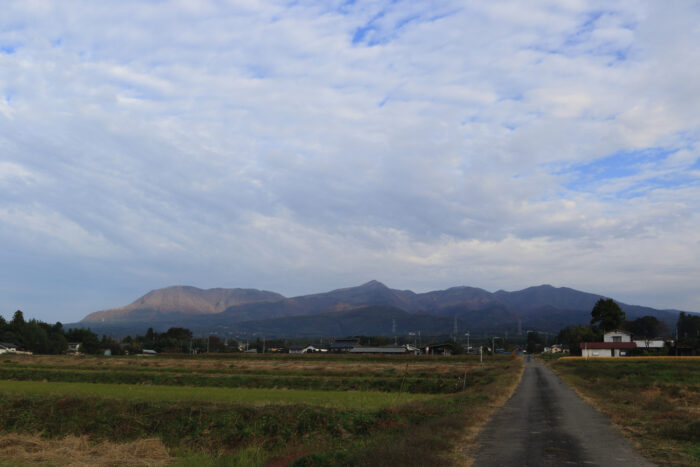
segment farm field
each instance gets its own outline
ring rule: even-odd
[[[601,411],[609,416],[627,438],[632,440],[647,457],[661,465],[700,465],[700,358],[686,357],[677,358],[667,357],[633,357],[613,359],[588,359],[569,357],[549,362],[551,367],[568,383],[574,387],[580,394]]]
[[[48,462],[52,465],[91,464],[115,465],[138,451],[142,453],[128,463],[191,465],[413,465],[422,463],[461,464],[469,454],[468,446],[474,431],[511,393],[521,373],[522,361],[509,357],[490,358],[479,364],[478,357],[376,356],[310,355],[306,356],[228,355],[215,357],[120,357],[12,356],[0,360],[0,459],[7,464]]]

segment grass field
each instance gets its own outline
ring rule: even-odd
[[[150,465],[169,463],[188,465],[447,465],[464,463],[476,428],[507,398],[521,375],[522,361],[508,357],[487,359],[482,366],[474,357],[319,356],[233,356],[204,358],[73,357],[17,356],[0,359],[0,465],[34,464],[69,465],[77,463],[109,465],[115,458]],[[139,449],[144,451],[139,462],[130,454]],[[154,455],[149,457],[144,446],[149,446]]]
[[[610,417],[623,433],[637,445],[643,453],[656,462],[663,465],[691,465],[700,466],[700,358],[646,357],[632,357],[615,359],[598,359],[562,358],[550,363],[553,369],[591,403]]]
[[[15,381],[0,380],[0,393],[19,395],[37,395],[95,397],[140,401],[198,401],[256,405],[279,404],[297,404],[301,403],[326,407],[373,410],[411,401],[425,400],[434,396],[427,394],[392,393],[373,391],[337,391],[291,390],[244,388],[193,387],[145,385],[125,385],[115,384]]]

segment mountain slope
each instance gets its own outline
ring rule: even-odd
[[[92,313],[83,318],[82,322],[123,322],[141,320],[171,313],[190,315],[201,315],[221,313],[230,306],[248,303],[278,301],[285,298],[281,295],[276,293],[254,289],[229,289],[217,288],[205,290],[189,286],[174,286],[165,288],[154,290],[141,297],[127,306]]]

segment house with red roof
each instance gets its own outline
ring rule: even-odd
[[[603,342],[584,342],[580,343],[580,347],[583,357],[617,357],[629,355],[629,352],[637,348],[637,344],[633,342],[631,334],[622,330],[607,331],[604,335]]]

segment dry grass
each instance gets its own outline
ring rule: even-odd
[[[173,460],[160,440],[156,439],[146,439],[120,444],[108,442],[91,443],[86,436],[79,437],[71,436],[61,439],[46,439],[36,435],[4,434],[0,436],[0,465],[6,466],[27,465],[78,466],[121,466],[125,465],[142,466],[160,466],[169,463]]]
[[[684,357],[630,357],[615,359],[605,358],[588,361],[579,357],[563,359],[550,363],[551,367],[585,400],[608,416],[621,433],[631,441],[648,457],[660,465],[691,465],[700,466],[700,443],[700,358]]]
[[[470,359],[428,356],[397,358],[362,358],[347,360],[343,356],[323,355],[307,355],[303,356],[279,354],[272,358],[250,355],[233,354],[233,357],[223,357],[219,359],[194,357],[188,358],[173,358],[163,355],[147,357],[140,356],[120,357],[73,356],[43,355],[23,356],[19,355],[7,356],[1,361],[17,363],[21,365],[87,367],[96,366],[119,369],[133,368],[205,370],[218,370],[224,372],[249,371],[285,371],[307,373],[330,373],[349,374],[354,373],[369,374],[404,373],[408,361],[408,374],[418,373],[447,374],[466,367],[479,367],[478,356]]]
[[[454,454],[454,464],[466,467],[471,466],[474,460],[473,455],[478,448],[476,440],[482,429],[495,413],[499,409],[508,401],[515,391],[522,378],[524,371],[524,365],[522,365],[517,373],[513,373],[504,377],[502,384],[492,389],[490,405],[475,406],[469,413],[470,422],[466,429],[463,433],[457,445],[458,447]]]

